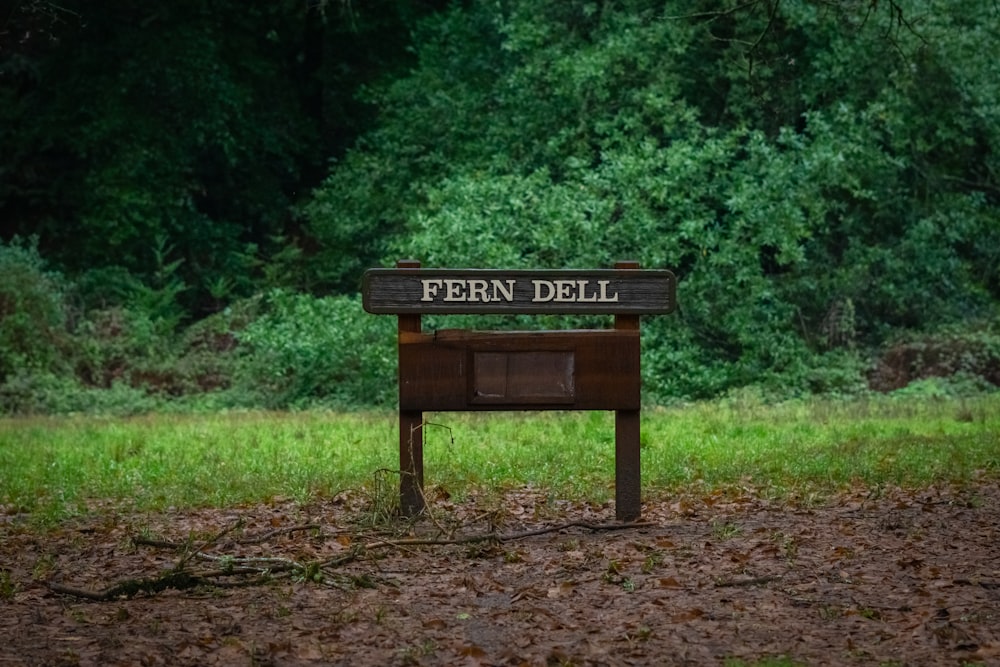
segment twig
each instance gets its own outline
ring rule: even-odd
[[[347,553],[330,559],[320,564],[320,569],[325,569],[345,565],[354,561],[361,557],[367,550],[367,548],[362,546],[355,546]]]
[[[975,580],[963,578],[953,580],[956,585],[963,585],[978,586],[989,590],[1000,589],[1000,582]]]
[[[92,590],[72,587],[53,582],[45,584],[52,592],[97,601],[108,601],[121,598],[130,598],[143,593],[155,594],[169,588],[182,590],[204,585],[231,587],[267,582],[274,573],[300,572],[307,574],[346,565],[377,549],[392,548],[405,550],[417,546],[437,546],[471,544],[481,542],[508,542],[565,530],[571,528],[580,528],[594,532],[650,527],[657,524],[646,522],[601,524],[573,521],[538,529],[505,534],[493,532],[460,537],[438,538],[407,538],[392,540],[379,540],[364,544],[356,544],[348,552],[319,563],[303,564],[293,560],[279,557],[239,557],[209,554],[201,550],[185,550],[175,567],[160,576],[125,580],[102,590]],[[199,573],[187,570],[185,566],[192,557],[222,565],[219,569]],[[177,549],[189,546],[143,538],[134,538],[133,543]],[[219,582],[218,578],[252,574],[259,576],[251,582]],[[203,546],[210,546],[242,523],[238,522],[205,542]],[[311,524],[273,532],[261,537],[261,542],[274,533],[313,528]],[[718,585],[748,585],[755,581]]]
[[[733,587],[748,587],[771,583],[771,582],[782,579],[780,576],[762,576],[752,578],[723,581],[719,581],[714,584],[716,588]]]
[[[223,529],[203,542],[197,549],[187,550],[186,546],[184,551],[175,567],[175,571],[180,572],[184,570],[187,562],[194,554],[202,553],[208,547],[215,545],[222,537],[243,525],[243,520],[241,516],[231,525]]]
[[[228,555],[220,556],[199,552],[194,555],[201,559],[224,564],[225,572],[231,571],[236,564],[246,567],[253,568],[253,572],[263,569],[274,571],[305,569],[304,565],[294,560],[278,557],[235,557]]]
[[[385,547],[434,546],[462,545],[480,542],[493,541],[500,543],[518,540],[555,532],[575,527],[583,528],[594,532],[619,530],[654,526],[656,524],[648,522],[619,523],[611,524],[593,524],[575,521],[544,528],[507,534],[499,534],[494,532],[453,538],[404,538],[396,540],[383,540],[371,543],[362,547],[368,550]]]
[[[52,582],[47,582],[46,586],[55,593],[70,595],[95,601],[107,601],[120,598],[131,598],[140,593],[157,593],[169,588],[181,590],[193,588],[205,582],[201,577],[186,571],[172,571],[159,577],[124,580],[103,590],[97,591],[75,588]]]
[[[552,527],[510,534],[505,536],[500,536],[499,541],[511,541],[562,530],[574,527],[582,528],[592,532],[624,530],[629,529],[649,527],[654,527],[656,524],[652,522],[637,522],[605,524],[593,524],[585,522],[578,522],[574,521]]]
[[[95,601],[109,601],[122,598],[132,598],[142,593],[155,594],[167,589],[185,590],[204,585],[230,587],[241,585],[252,585],[267,581],[272,573],[282,572],[294,569],[289,563],[285,563],[276,568],[244,567],[226,568],[197,573],[186,570],[173,569],[159,576],[123,580],[102,590],[93,590],[73,587],[53,582],[45,582],[45,586],[55,593],[67,595]],[[254,574],[259,577],[251,582],[220,582],[213,579],[221,577],[247,575]]]
[[[138,546],[149,546],[158,548],[173,549],[180,549],[185,547],[186,545],[168,541],[152,539],[143,537],[132,537],[131,540],[133,545]]]
[[[238,544],[246,545],[251,544],[260,544],[278,536],[301,531],[314,530],[321,530],[320,524],[311,523],[309,524],[304,524],[273,530],[258,536],[250,537],[246,537],[237,541]]]
[[[248,545],[261,544],[275,537],[296,532],[322,529],[319,524],[310,523],[287,527],[270,531],[257,536],[247,537],[232,541],[233,544]],[[169,549],[179,549],[186,548],[186,544],[142,537],[132,537],[132,543],[137,546],[148,546]],[[233,528],[229,528],[224,532],[229,532]],[[199,551],[205,550],[203,546]]]

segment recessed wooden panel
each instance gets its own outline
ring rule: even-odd
[[[399,344],[400,408],[406,410],[435,410],[440,411],[530,409],[585,410],[638,409],[640,404],[639,331],[577,330],[533,332],[461,331],[401,335]]]
[[[527,351],[523,352],[472,352],[472,388],[470,402],[475,403],[572,403],[574,399],[574,353],[567,351]]]

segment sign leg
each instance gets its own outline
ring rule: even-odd
[[[420,513],[425,508],[423,490],[423,451],[422,432],[423,417],[422,412],[400,411],[399,415],[400,457],[400,510],[402,515],[409,517]]]
[[[617,410],[615,424],[616,490],[616,517],[619,521],[630,522],[638,520],[641,515],[640,448],[640,414],[638,410]]]
[[[423,416],[421,411],[399,410],[400,486],[400,511],[403,516],[413,516],[424,510],[423,480]],[[421,318],[418,313],[398,316],[398,344],[402,344],[402,340],[407,334],[420,333],[422,328]],[[420,269],[420,262],[413,260],[401,260],[396,263],[399,269]],[[399,384],[401,389],[406,380],[400,371]]]
[[[619,521],[630,522],[638,520],[641,515],[640,448],[640,410],[616,410],[616,516]],[[639,315],[615,315],[615,328],[621,330],[640,330]],[[622,261],[615,264],[615,269],[639,270],[639,263],[634,261]],[[640,381],[638,371],[634,381],[638,387]],[[638,359],[635,367],[638,369]]]

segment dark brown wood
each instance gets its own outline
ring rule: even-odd
[[[453,314],[649,314],[673,312],[676,305],[676,277],[668,270],[640,270],[633,261],[634,269],[570,270],[524,270],[426,269],[410,266],[393,269],[370,269],[364,274],[362,292],[364,309],[376,314],[424,313]]]
[[[638,409],[641,401],[639,373],[639,332],[608,329],[525,332],[501,332],[456,330],[404,335],[399,342],[400,408],[404,410],[443,411],[516,410],[591,410]]]
[[[615,423],[616,519],[627,522],[636,521],[641,517],[641,467],[640,444],[640,413],[638,409],[617,409]],[[640,328],[640,316],[633,314],[616,314],[615,319],[615,330],[635,332],[638,336]],[[639,263],[633,261],[617,262],[614,268],[622,270],[635,271],[639,269]],[[634,352],[635,373],[638,381],[640,358],[640,353],[637,348]]]
[[[414,516],[425,508],[423,492],[423,416],[420,410],[399,410],[400,492],[400,511],[405,516]],[[420,335],[422,328],[421,316],[417,314],[406,314],[398,316],[398,339],[400,343],[408,336]],[[421,263],[413,260],[400,260],[396,265],[402,269],[418,269]],[[399,374],[399,387],[404,385],[404,375],[401,368]]]
[[[564,403],[571,406],[575,398],[575,351],[539,351],[530,350],[513,352],[491,351],[471,352],[470,381],[470,403],[507,405],[522,403]]]
[[[403,516],[413,516],[423,511],[425,507],[423,491],[424,486],[423,463],[423,416],[421,412],[400,410],[399,414],[400,464],[400,511]]]
[[[641,516],[640,410],[616,410],[615,419],[615,477],[616,499],[616,518],[621,521],[637,521]]]

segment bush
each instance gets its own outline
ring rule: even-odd
[[[941,399],[976,396],[997,391],[998,387],[985,381],[982,377],[964,372],[960,372],[948,377],[930,377],[912,381],[904,387],[892,391],[891,395],[898,398],[928,398]]]
[[[63,367],[64,352],[68,342],[65,333],[65,311],[64,294],[61,276],[46,269],[34,242],[28,244],[16,238],[9,244],[0,243],[0,385],[10,377],[26,371],[54,371]]]
[[[396,397],[396,356],[393,318],[371,316],[364,312],[359,299],[354,297],[337,297],[319,298],[277,290],[267,295],[263,307],[264,315],[249,324],[238,336],[240,343],[245,346],[243,371],[240,382],[247,393],[256,393],[260,405],[270,408],[300,408],[312,406],[351,407],[390,404]]]
[[[11,377],[0,386],[0,414],[63,414],[80,413],[117,415],[121,416],[152,412],[164,408],[163,401],[123,382],[117,381],[107,388],[97,388],[84,385],[73,377],[56,375],[51,373],[32,373],[22,372]]]
[[[914,391],[920,391],[920,387],[942,387],[949,383],[959,389],[1000,387],[1000,334],[999,321],[990,325],[968,325],[964,327],[952,327],[933,333],[920,334],[898,339],[888,346],[877,361],[870,375],[871,389],[891,393],[916,384]]]

